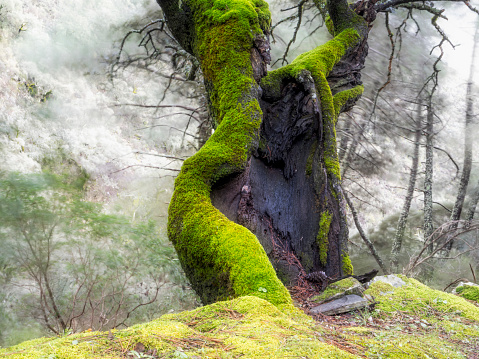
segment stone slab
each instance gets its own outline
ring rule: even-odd
[[[322,304],[334,300],[339,299],[347,295],[354,294],[362,297],[365,289],[359,281],[353,278],[348,278],[337,282],[333,283],[328,286],[322,293],[311,298],[309,300],[317,303],[318,304]]]
[[[339,299],[337,299],[315,307],[309,311],[313,314],[317,314],[332,315],[344,313],[363,308],[367,307],[369,304],[368,300],[354,294],[350,294],[352,295],[347,295]]]

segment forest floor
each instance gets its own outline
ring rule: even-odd
[[[432,289],[413,279],[401,277],[408,284],[398,289],[381,282],[373,283],[367,291],[378,302],[374,308],[337,316],[319,316],[312,318],[296,308],[290,306],[279,308],[257,297],[243,297],[198,308],[191,311],[165,315],[156,320],[125,329],[105,332],[86,332],[55,338],[42,338],[22,343],[14,347],[0,349],[0,357],[11,358],[151,358],[310,358],[454,358],[479,359],[479,304],[454,295]]]

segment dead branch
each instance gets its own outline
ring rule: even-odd
[[[432,259],[454,259],[471,251],[479,249],[479,247],[472,247],[459,253],[453,257],[440,257],[441,252],[445,251],[449,243],[450,243],[460,236],[466,233],[479,230],[479,220],[472,224],[467,221],[450,221],[443,224],[439,227],[428,237],[426,239],[423,246],[416,256],[412,257],[408,265],[403,272],[406,275],[410,274],[413,270],[422,264]],[[453,226],[457,226],[457,229],[451,229]],[[432,247],[432,251],[428,250]]]

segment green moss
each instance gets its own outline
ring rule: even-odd
[[[327,29],[330,34],[334,36],[335,31],[334,30],[334,25],[332,20],[330,16],[328,15],[326,18],[325,24]]]
[[[330,226],[332,218],[332,214],[327,210],[321,214],[319,226],[319,230],[317,236],[317,242],[319,247],[320,261],[322,265],[326,266],[327,262],[327,258],[329,246],[329,242],[328,237]]]
[[[342,264],[343,275],[353,275],[353,266],[351,261],[349,255],[344,252],[343,252],[342,256],[342,260],[343,266]]]
[[[453,320],[453,314],[445,307],[431,307],[424,311],[418,307],[414,310],[408,307],[386,312],[382,310],[372,313],[367,312],[364,318],[368,326],[337,325],[333,322],[323,323],[314,320],[290,305],[283,310],[260,298],[247,296],[202,307],[186,312],[165,315],[151,322],[124,329],[107,332],[86,332],[58,338],[42,338],[22,343],[14,347],[0,349],[0,356],[13,359],[28,358],[34,359],[59,358],[119,358],[147,356],[149,352],[133,354],[137,343],[142,343],[146,350],[157,350],[156,357],[163,358],[187,357],[192,358],[316,358],[452,358],[473,358],[479,341],[479,322],[460,317]],[[416,289],[414,301],[426,303],[439,292],[403,277],[411,289]],[[401,299],[393,293],[388,293],[394,306]],[[457,305],[468,303],[465,299],[451,295],[458,300]],[[389,299],[379,296],[380,307]],[[359,314],[349,319],[356,321],[361,318]],[[371,287],[379,287],[380,282],[374,282]],[[375,319],[371,322],[367,319],[370,315]],[[349,320],[347,315],[340,322]],[[428,315],[427,320],[422,319],[424,315]],[[388,290],[394,287],[386,285]]]
[[[392,358],[399,359],[422,358],[426,359],[430,358],[443,359],[463,359],[467,358],[462,353],[458,352],[456,347],[449,345],[442,340],[436,335],[428,335],[419,337],[412,335],[397,333],[393,331],[375,331],[375,338],[368,338],[364,339],[363,344],[367,349],[366,356],[372,358]]]
[[[456,340],[462,340],[475,337],[477,340],[479,337],[479,323],[471,326],[471,323],[464,323],[454,317],[455,320],[447,319],[447,314],[446,316],[440,320],[433,318],[428,318],[428,322],[432,324],[435,327],[448,333],[453,338]]]
[[[336,116],[338,116],[340,112],[341,108],[347,101],[360,97],[364,91],[364,87],[362,84],[351,89],[339,92],[333,97],[335,112]]]
[[[479,302],[479,287],[475,286],[474,286],[465,285],[460,287],[456,288],[456,292],[460,294],[463,298],[474,301]]]

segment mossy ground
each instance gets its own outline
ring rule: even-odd
[[[407,285],[399,289],[383,283],[373,283],[367,292],[375,296],[379,303],[374,310],[353,313],[335,317],[324,317],[316,321],[291,306],[279,307],[257,297],[243,297],[198,308],[192,311],[166,315],[156,320],[119,331],[82,333],[58,338],[42,338],[26,342],[12,348],[0,349],[0,357],[17,358],[221,358],[412,358],[473,358],[479,351],[479,307],[463,298],[431,289],[412,279],[404,278]]]

